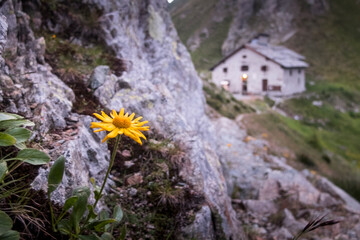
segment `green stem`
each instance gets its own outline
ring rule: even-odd
[[[57,232],[54,221],[54,215],[52,206],[51,201],[50,195],[48,192],[48,199],[50,208],[51,218],[52,227],[54,232]]]
[[[117,149],[120,141],[120,136],[122,135],[118,135],[116,139],[116,140],[111,157],[108,169],[106,173],[106,175],[101,188],[98,196],[99,196],[96,200],[93,206],[94,211],[95,209],[95,208],[98,202],[101,198],[102,194],[102,192],[104,188],[110,172],[112,167],[114,163],[115,158]]]

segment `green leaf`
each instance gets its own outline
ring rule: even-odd
[[[16,157],[16,159],[29,163],[33,165],[40,165],[48,163],[50,161],[50,157],[45,153],[36,149],[24,149],[20,151],[19,151]]]
[[[63,207],[63,211],[67,211],[68,210],[72,207],[73,207],[76,202],[78,199],[78,197],[76,196],[72,196],[66,200]]]
[[[119,237],[118,236],[117,240],[125,240],[126,234],[126,225],[122,225],[124,226],[121,228],[121,231]]]
[[[4,161],[0,162],[0,183],[2,183],[4,178],[5,177],[8,170],[7,165],[8,164]]]
[[[102,240],[98,237],[93,235],[85,236],[87,235],[79,235],[79,239],[82,240]]]
[[[122,220],[123,216],[123,212],[120,205],[116,205],[113,212],[113,218],[116,219],[117,222],[120,222]]]
[[[25,128],[13,128],[5,131],[5,133],[9,134],[15,138],[16,139],[16,143],[21,143],[26,141],[30,138],[31,134],[31,131]]]
[[[80,230],[79,224],[87,208],[87,205],[88,199],[90,195],[90,189],[87,187],[79,187],[74,190],[73,195],[78,197],[78,199],[74,205],[72,213],[70,216],[71,222],[72,224],[75,229],[76,234],[79,234]]]
[[[94,210],[92,205],[88,205],[87,207],[88,209],[89,219],[94,219],[98,216],[97,215]]]
[[[12,219],[4,212],[0,210],[0,234],[2,234],[10,230],[11,230],[11,229],[13,225]]]
[[[27,126],[31,127],[35,125],[34,123],[28,120],[24,119],[9,119],[11,120],[6,120],[0,121],[0,129],[7,129],[22,126]]]
[[[99,220],[102,220],[109,219],[109,214],[106,210],[102,210],[99,215]],[[111,226],[109,224],[105,226],[104,230],[106,233]]]
[[[0,121],[14,119],[21,119],[24,117],[14,114],[7,113],[1,112],[0,112]]]
[[[16,139],[12,136],[6,133],[4,133],[0,132],[0,146],[10,146],[15,144],[16,143]]]
[[[19,240],[20,238],[20,236],[18,232],[16,231],[10,230],[0,235],[0,240]]]
[[[21,150],[26,149],[27,148],[25,144],[26,143],[16,143],[14,146]]]
[[[89,229],[93,229],[98,232],[102,232],[104,231],[104,227],[109,224],[117,221],[115,220],[117,219],[113,219],[109,218],[109,219],[100,220],[96,220],[90,223],[88,226]]]
[[[63,234],[67,235],[71,235],[72,230],[72,226],[70,222],[70,220],[64,219],[62,219],[59,223],[57,227],[58,227],[59,231]]]
[[[106,210],[102,210],[99,215],[100,219],[101,220],[108,219],[109,218],[109,214]]]
[[[110,233],[106,232],[103,234],[102,233],[101,239],[104,240],[112,240],[113,238],[113,237]]]
[[[64,156],[60,156],[54,163],[50,169],[50,171],[48,177],[48,194],[52,193],[58,186],[61,182],[62,181],[65,167],[65,160]]]

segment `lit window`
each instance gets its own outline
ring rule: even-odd
[[[228,69],[227,68],[223,68],[223,72],[226,73],[227,73]]]
[[[261,67],[261,71],[266,72],[268,69],[269,68],[265,65],[264,65],[262,66]]]
[[[249,69],[250,68],[246,65],[242,65],[244,66],[241,66],[241,71],[248,71]]]

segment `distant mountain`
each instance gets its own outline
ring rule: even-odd
[[[223,0],[175,0],[169,7],[174,22],[181,39],[191,52],[193,60],[198,70],[207,69],[233,50],[245,43],[261,32],[270,34],[270,41],[275,44],[285,45],[306,56],[311,66],[308,71],[319,80],[324,79],[349,84],[359,88],[358,76],[360,76],[360,22],[360,2],[356,0],[339,1],[335,0],[309,0],[305,1],[297,0],[233,0],[229,1]]]

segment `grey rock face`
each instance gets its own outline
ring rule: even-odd
[[[53,73],[51,68],[44,60],[44,56],[46,44],[43,36],[36,40],[29,24],[29,16],[21,11],[21,4],[16,1],[7,1],[1,5],[0,12],[5,16],[0,16],[0,49],[2,53],[7,52],[9,59],[6,66],[1,64],[0,73],[0,105],[5,111],[19,114],[34,121],[36,125],[32,138],[41,139],[44,144],[48,144],[49,152],[53,160],[62,154],[66,157],[66,171],[63,183],[53,194],[53,199],[61,203],[69,196],[74,188],[79,186],[90,185],[90,177],[94,177],[99,185],[103,179],[109,162],[109,152],[106,144],[100,144],[100,138],[91,132],[90,127],[91,118],[78,116],[72,113],[72,103],[75,99],[73,91]],[[32,186],[36,189],[47,190],[47,171],[46,167],[39,169],[39,174]],[[67,129],[69,125],[68,119],[72,120],[82,118],[74,128]],[[8,34],[6,43],[6,25],[8,24]],[[49,130],[56,130],[56,133],[49,134]],[[56,141],[54,135],[63,140]]]
[[[110,154],[106,144],[98,144],[101,142],[101,138],[105,137],[105,133],[95,134],[90,128],[91,123],[94,119],[88,116],[84,117],[81,117],[79,123],[78,131],[74,139],[60,143],[61,142],[54,142],[53,145],[61,145],[51,152],[52,157],[63,155],[66,159],[64,177],[62,183],[52,194],[52,199],[63,205],[67,197],[69,197],[73,189],[78,186],[90,186],[90,178],[93,177],[96,181],[97,186],[101,184],[109,164],[109,156]],[[36,190],[42,190],[47,191],[47,176],[50,170],[48,169],[41,168],[37,177],[32,184],[32,187]]]
[[[198,239],[200,240],[215,239],[215,237],[211,215],[211,211],[209,207],[207,206],[203,206],[200,211],[196,214],[194,222],[191,226],[186,227],[183,231],[185,232],[184,235],[179,238],[180,239]]]
[[[151,128],[168,137],[172,136],[175,141],[179,141],[186,147],[189,160],[183,167],[181,171],[183,178],[192,184],[198,192],[203,192],[210,203],[222,217],[222,229],[227,237],[231,236],[235,239],[242,239],[242,234],[227,194],[226,185],[221,170],[221,166],[217,155],[214,151],[214,139],[211,125],[204,111],[205,100],[202,91],[202,84],[193,66],[189,55],[185,48],[180,42],[169,15],[166,11],[166,1],[155,1],[146,2],[142,1],[91,1],[104,10],[104,14],[100,19],[104,39],[107,45],[114,50],[118,57],[129,62],[131,67],[119,79],[129,84],[130,88],[117,90],[114,94],[108,94],[105,88],[106,84],[96,90],[95,95],[98,96],[100,102],[110,109],[120,110],[123,106],[127,111],[139,113],[148,121]],[[200,235],[206,236],[209,232],[203,233],[199,225],[198,229]],[[203,214],[201,218],[208,218]]]
[[[306,171],[300,172],[287,165],[284,159],[269,155],[264,149],[267,145],[266,141],[255,139],[248,141],[244,141],[247,135],[245,129],[243,129],[240,121],[236,122],[223,117],[212,120],[217,127],[217,151],[220,155],[220,159],[228,186],[229,194],[234,197],[233,202],[242,205],[245,210],[237,209],[239,220],[246,224],[259,226],[264,228],[276,239],[290,239],[308,223],[302,218],[308,214],[315,217],[330,213],[332,219],[344,219],[344,224],[335,228],[333,232],[322,233],[321,237],[350,236],[349,230],[353,228],[359,217],[359,203],[325,178]]]
[[[89,80],[90,87],[95,90],[96,89],[105,84],[106,78],[110,71],[110,68],[107,66],[99,66],[95,68]]]
[[[285,41],[292,37],[296,32],[297,25],[295,20],[303,14],[300,11],[301,7],[299,1],[295,0],[282,1],[272,0],[259,1],[255,0],[237,0],[236,6],[233,12],[234,17],[229,30],[228,35],[222,46],[222,51],[224,56],[262,32],[270,34],[271,38],[271,42],[277,44]],[[315,15],[323,14],[328,8],[327,0],[310,0],[306,2],[309,4],[309,11]],[[251,17],[253,24],[256,23],[256,28],[253,25],[251,28],[249,21]],[[256,29],[256,32],[252,30]]]

